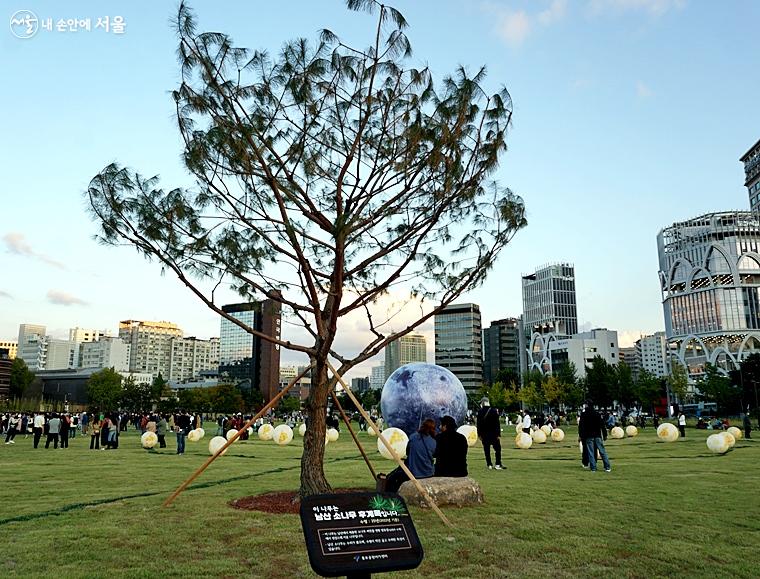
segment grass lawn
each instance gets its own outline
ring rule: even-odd
[[[760,548],[760,443],[742,440],[725,456],[711,455],[704,442],[710,431],[687,430],[687,438],[671,444],[657,442],[654,429],[648,428],[636,438],[607,441],[613,471],[592,473],[581,468],[575,428],[567,428],[565,442],[537,445],[522,451],[513,447],[513,431],[503,433],[505,471],[487,471],[479,443],[469,454],[470,474],[482,484],[487,504],[478,508],[444,510],[457,529],[447,529],[431,511],[411,509],[426,554],[418,570],[402,574],[411,577],[644,577],[681,576],[757,577]],[[229,500],[261,492],[297,489],[301,446],[298,436],[287,448],[256,440],[236,444],[207,470],[168,510],[160,503],[207,458],[207,442],[216,427],[209,425],[204,441],[188,444],[185,456],[173,455],[175,443],[168,435],[169,448],[159,453],[142,450],[136,433],[123,434],[117,451],[89,451],[89,439],[76,437],[65,450],[32,449],[32,438],[17,437],[15,445],[0,445],[0,577],[56,576],[61,577],[312,577],[298,517],[235,510],[228,506]],[[327,448],[325,470],[333,487],[375,487],[346,430]],[[378,470],[386,472],[393,466],[376,452],[375,439],[361,433]]]

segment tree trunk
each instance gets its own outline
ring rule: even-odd
[[[323,465],[325,446],[326,420],[327,401],[331,382],[328,378],[327,367],[323,359],[316,358],[312,360],[314,365],[311,376],[311,385],[308,398],[305,405],[307,414],[307,427],[304,438],[304,447],[301,462],[301,483],[299,492],[301,497],[331,492],[332,488],[325,477]]]

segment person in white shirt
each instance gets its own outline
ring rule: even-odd
[[[529,413],[525,411],[523,418],[522,426],[524,434],[525,433],[530,434],[531,432],[531,418]]]
[[[39,442],[44,430],[45,418],[43,414],[39,412],[37,412],[34,417],[33,424],[33,445],[35,449],[38,448]]]
[[[685,434],[686,419],[685,415],[682,410],[679,414],[678,419],[678,428],[680,432],[680,437],[685,437],[686,433]]]

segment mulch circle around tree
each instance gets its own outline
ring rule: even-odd
[[[278,491],[240,498],[230,501],[229,505],[234,508],[244,510],[258,511],[277,514],[298,514],[300,506],[300,499],[297,491]],[[339,488],[332,491],[336,493],[363,492],[371,491],[374,489],[362,488]]]

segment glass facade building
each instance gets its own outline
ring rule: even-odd
[[[275,396],[279,388],[279,347],[251,333],[225,317],[221,317],[219,359],[219,376],[221,381],[225,380],[260,390],[266,402]],[[221,310],[251,329],[279,339],[281,319],[280,314],[280,304],[272,300],[226,305]]]
[[[538,268],[536,272],[522,277],[523,312],[523,329],[526,347],[524,369],[538,370],[544,373],[551,373],[554,364],[550,351],[553,342],[570,337],[578,333],[575,274],[573,265],[568,263],[557,263]]]
[[[467,392],[476,392],[483,385],[482,336],[482,326],[479,305],[468,303],[466,304],[452,304],[441,310],[439,314],[435,315],[435,364],[446,368],[459,378]]]
[[[753,352],[760,351],[760,214],[752,211],[735,211],[708,214],[669,226],[658,233],[659,276],[669,353],[688,369],[690,375],[697,376],[703,373],[706,361],[725,371],[734,368],[740,360]]]
[[[516,318],[508,318],[492,322],[489,328],[483,329],[483,338],[484,362],[483,371],[485,384],[492,385],[497,374],[501,370],[513,371],[519,377],[521,373],[520,352],[520,320]]]

